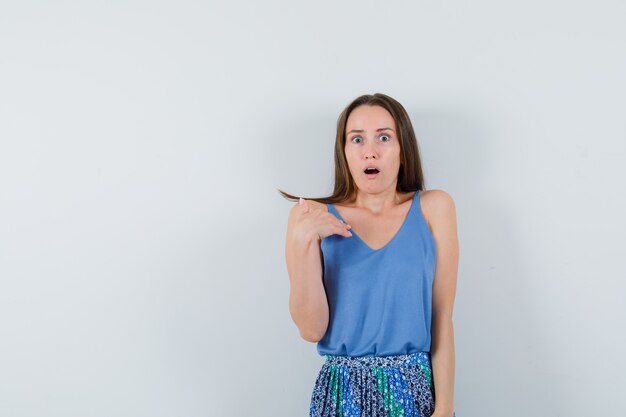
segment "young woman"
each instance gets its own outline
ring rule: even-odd
[[[335,184],[332,196],[306,200],[279,190],[284,197],[296,202],[289,214],[286,241],[286,259],[291,288],[289,304],[291,316],[304,340],[317,343],[317,350],[325,359],[314,385],[309,409],[310,417],[353,416],[456,417],[454,410],[454,337],[452,315],[457,282],[458,246],[455,205],[451,196],[442,190],[423,191],[424,181],[416,137],[408,115],[402,105],[388,95],[379,94],[359,96],[345,108],[338,121],[335,149]]]

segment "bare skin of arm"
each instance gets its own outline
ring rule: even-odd
[[[435,409],[433,417],[452,417],[454,412],[454,385],[455,363],[454,332],[452,316],[454,300],[456,292],[459,250],[455,204],[451,196],[441,190],[429,190],[424,210],[427,214],[436,244],[436,271],[433,286],[433,294],[431,360],[435,390]]]
[[[287,267],[290,281],[290,289],[289,308],[292,319],[298,328],[302,338],[310,342],[318,342],[324,335],[327,329],[329,320],[329,307],[323,282],[322,259],[320,243],[322,238],[331,234],[338,234],[349,236],[348,226],[328,212],[324,204],[309,200],[302,200],[303,204],[296,203],[292,208],[289,215],[287,230],[285,251]]]

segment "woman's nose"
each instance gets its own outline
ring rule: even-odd
[[[364,153],[365,159],[367,159],[376,158],[377,156],[376,150],[374,145],[367,145],[365,148]]]

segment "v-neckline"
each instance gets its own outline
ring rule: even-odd
[[[410,206],[399,229],[394,235],[386,244],[381,247],[377,249],[372,248],[369,244],[364,241],[353,229],[349,229],[353,236],[365,246],[369,251],[374,252],[379,252],[386,248],[394,242],[398,236],[403,230],[416,203],[416,198],[419,194],[419,190],[416,190],[411,200]],[[346,223],[342,216],[332,203],[329,203],[329,205],[343,222]]]

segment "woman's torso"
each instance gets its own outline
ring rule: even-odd
[[[432,301],[432,286],[435,268],[435,242],[421,208],[419,190],[391,215],[372,224],[365,221],[367,216],[349,208],[330,204],[326,205],[327,210],[338,218],[344,220],[337,208],[349,218],[347,222],[352,226],[352,238],[333,234],[321,240],[323,279],[329,304],[329,325],[326,333],[316,346],[321,356],[326,354],[348,356],[384,356],[411,353],[421,351],[430,351],[430,332]]]

